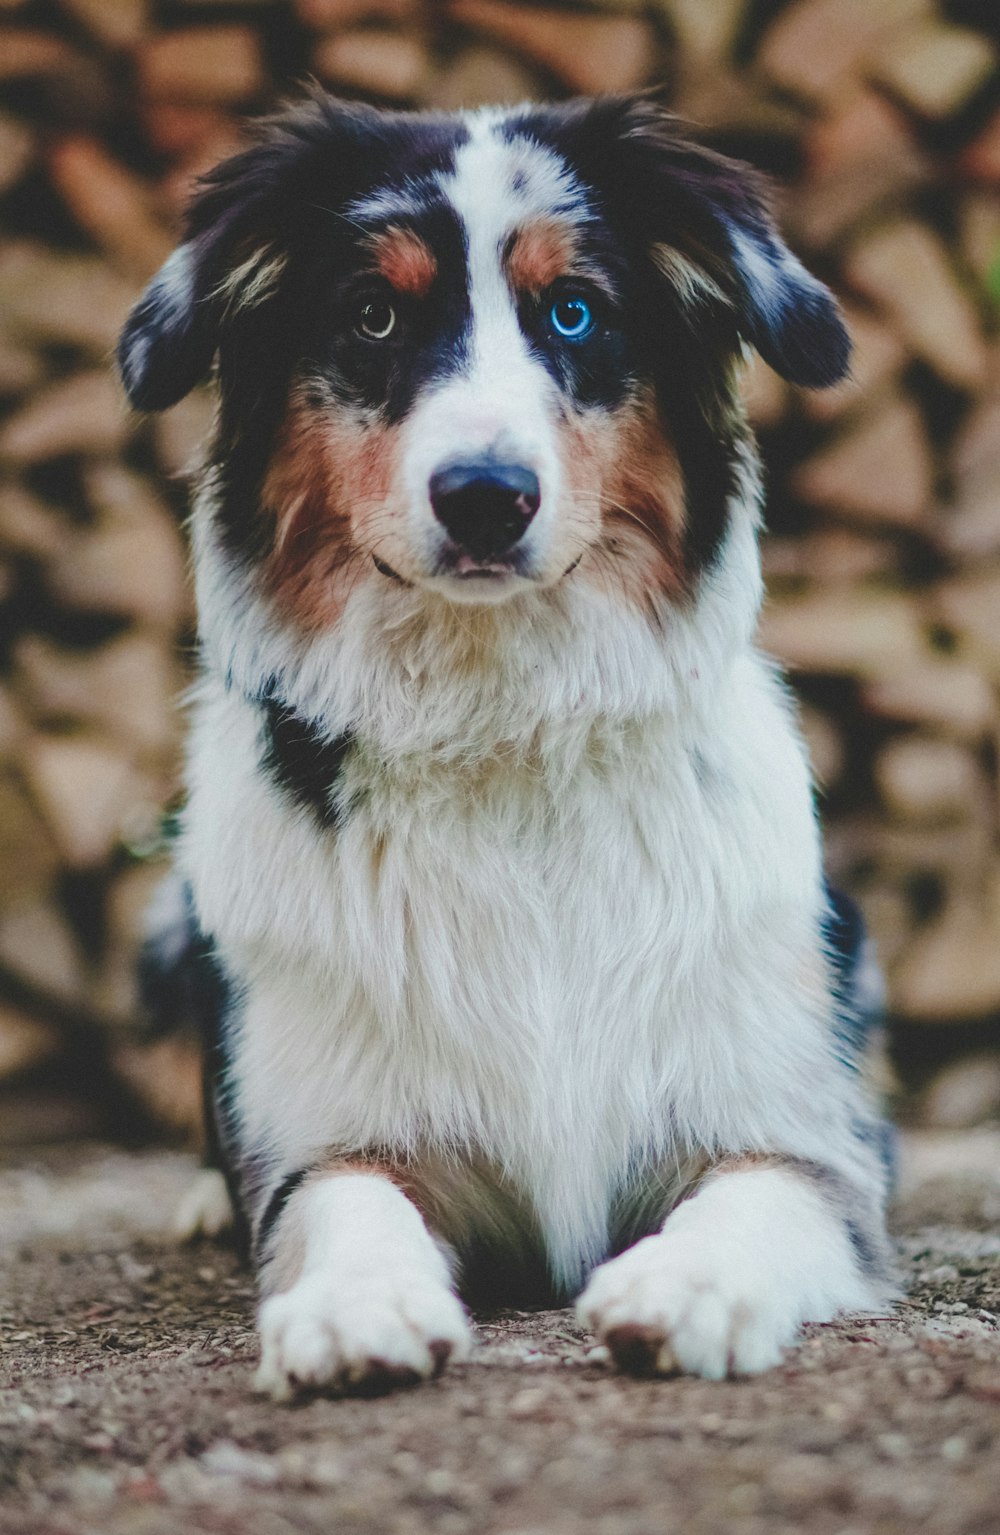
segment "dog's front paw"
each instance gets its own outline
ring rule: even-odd
[[[779,1364],[784,1348],[794,1341],[799,1320],[793,1296],[782,1296],[780,1284],[768,1286],[750,1264],[738,1262],[738,1254],[723,1250],[727,1244],[693,1243],[684,1235],[659,1234],[649,1237],[597,1269],[577,1304],[579,1320],[607,1345],[618,1365],[631,1373],[669,1373],[684,1371],[712,1379],[757,1373]]]
[[[370,1278],[368,1282],[315,1274],[304,1276],[290,1290],[263,1301],[259,1314],[261,1357],[255,1387],[281,1401],[300,1391],[322,1389],[372,1394],[439,1374],[449,1359],[462,1359],[468,1352],[471,1336],[463,1309],[455,1296],[444,1286],[430,1281]]]

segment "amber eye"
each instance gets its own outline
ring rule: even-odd
[[[369,299],[361,306],[356,323],[356,327],[360,334],[369,340],[384,340],[392,333],[396,325],[396,313],[391,304],[381,299]]]

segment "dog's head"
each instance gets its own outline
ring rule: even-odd
[[[154,279],[127,322],[120,349],[121,371],[133,405],[155,411],[178,401],[218,364],[220,414],[212,468],[219,536],[291,621],[313,632],[334,622],[357,582],[401,582],[452,601],[483,603],[571,579],[619,586],[626,601],[684,594],[718,553],[738,484],[745,431],[736,395],[736,365],[747,344],[796,384],[826,385],[844,376],[849,345],[834,302],[781,243],[753,172],[691,143],[657,102],[646,97],[443,117],[389,114],[316,97],[265,124],[256,143],[212,173],[192,207],[186,240]]]

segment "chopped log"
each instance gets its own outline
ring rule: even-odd
[[[887,35],[902,23],[931,13],[933,0],[880,0],[876,5],[867,0],[798,0],[783,10],[767,30],[757,54],[757,65],[779,86],[808,98],[824,99],[832,95],[853,72],[860,73],[864,62]]]
[[[69,532],[69,522],[58,510],[48,505],[17,482],[0,483],[0,548],[16,555],[42,561],[55,557],[64,549]]]
[[[6,913],[0,921],[0,965],[43,996],[70,1005],[80,1001],[86,988],[86,972],[83,957],[78,943],[54,904],[40,903],[24,906]]]
[[[994,854],[980,822],[973,818],[961,822],[927,826],[888,820],[882,815],[868,812],[838,820],[827,829],[826,856],[831,873],[851,887],[877,869],[879,879],[912,885],[915,880],[930,876],[954,890],[975,888],[987,877]]]
[[[893,1008],[902,1017],[938,1023],[983,1017],[1000,1010],[1000,889],[996,875],[984,895],[963,892],[955,895],[938,918],[921,930],[894,969],[892,980]]]
[[[427,106],[444,111],[471,109],[488,104],[515,104],[537,97],[540,92],[540,83],[537,77],[517,60],[499,50],[476,46],[464,49],[429,82],[426,93]]]
[[[136,285],[124,278],[99,257],[55,253],[38,244],[26,241],[13,243],[0,251],[0,297],[6,322],[15,333],[32,342],[75,346],[100,356],[103,365],[115,344],[129,309],[136,296]]]
[[[202,1133],[201,1049],[197,1041],[184,1038],[166,1038],[151,1044],[120,1043],[113,1050],[113,1063],[116,1073],[160,1125],[174,1136],[182,1136],[192,1145],[199,1144]]]
[[[1000,1112],[1000,1058],[994,1053],[981,1052],[963,1058],[946,1067],[937,1074],[922,1096],[921,1111],[922,1122],[933,1128],[953,1131],[967,1129],[988,1121]]]
[[[634,88],[649,78],[654,59],[653,35],[647,23],[638,17],[623,15],[579,14],[520,5],[510,6],[503,0],[450,0],[448,11],[457,22],[509,44],[552,72],[574,90],[597,93]]]
[[[106,1014],[123,1020],[142,1021],[137,979],[137,964],[139,953],[147,932],[149,911],[156,891],[164,878],[165,866],[162,861],[141,861],[128,866],[109,888],[105,916],[107,935],[102,961],[91,993],[93,1004]]]
[[[939,584],[933,593],[931,609],[941,624],[958,635],[965,658],[984,668],[993,679],[1000,679],[1000,565],[995,563],[981,567],[975,567],[967,573]]]
[[[313,53],[313,67],[319,78],[383,97],[405,99],[416,95],[430,74],[431,59],[423,43],[417,37],[384,29],[366,28],[332,34],[317,43]]]
[[[841,245],[861,231],[867,231],[874,219],[883,216],[886,208],[896,206],[904,196],[915,194],[921,183],[932,180],[930,169],[917,160],[906,166],[890,158],[884,161],[874,158],[866,163],[839,171],[826,178],[807,183],[800,195],[790,201],[783,225],[789,235],[806,250],[824,251],[835,245]]]
[[[806,582],[828,587],[852,588],[860,583],[896,574],[897,552],[894,542],[888,538],[877,538],[848,527],[818,528],[805,537],[779,539],[773,537],[765,540],[762,550],[762,561],[766,580],[769,584],[790,581],[800,584]]]
[[[131,810],[142,798],[146,787],[140,783],[130,761],[102,738],[81,733],[70,736],[38,735],[29,747],[24,768],[35,801],[49,828],[65,864],[74,869],[91,869],[103,863],[121,843]]]
[[[948,658],[928,658],[911,669],[869,684],[863,690],[862,701],[866,713],[890,720],[924,726],[970,741],[980,741],[998,727],[998,700],[979,669],[966,663]]]
[[[915,665],[927,655],[927,644],[914,606],[904,594],[860,587],[852,591],[816,591],[801,597],[773,598],[765,605],[759,639],[765,650],[795,668],[820,674],[841,673],[872,679],[891,676]]]
[[[178,229],[182,226],[185,213],[202,177],[222,160],[245,146],[245,139],[234,124],[223,119],[216,135],[205,140],[164,178],[159,187],[161,204],[170,214]]]
[[[171,236],[151,212],[145,185],[110,155],[96,140],[77,134],[58,141],[50,151],[49,164],[52,180],[83,229],[109,254],[119,267],[137,282],[144,282],[169,254],[173,244]]]
[[[6,328],[0,328],[0,398],[7,400],[29,393],[42,385],[47,375],[45,358],[35,349],[12,337]]]
[[[34,158],[36,146],[35,134],[29,126],[7,113],[0,113],[0,195],[4,195],[21,180]]]
[[[984,384],[987,377],[987,354],[976,312],[959,285],[940,240],[924,225],[910,219],[885,226],[858,242],[848,256],[844,270],[849,283],[889,314],[913,350],[951,383],[960,388],[974,389]]]
[[[910,901],[901,884],[880,879],[878,883],[865,885],[861,891],[861,903],[867,929],[873,943],[879,964],[884,973],[895,963],[912,933],[914,924]],[[831,873],[835,879],[841,876],[831,867]]]
[[[51,384],[10,416],[0,429],[0,463],[10,466],[26,466],[69,454],[114,454],[123,448],[130,434],[119,387],[107,369],[75,373]]]
[[[746,10],[746,0],[714,0],[710,5],[701,0],[671,0],[666,9],[680,48],[682,68],[690,75],[696,72],[714,72],[724,63],[731,51]]]
[[[934,531],[939,546],[961,563],[1000,554],[1000,456],[994,463],[962,478],[958,484],[955,497],[935,522]]]
[[[22,714],[7,689],[0,686],[0,759],[9,760],[15,756],[23,743],[26,733],[26,725]]]
[[[928,20],[893,35],[873,62],[873,77],[918,114],[930,119],[941,119],[959,110],[971,95],[985,84],[997,67],[997,51],[983,33],[935,20]]]
[[[811,505],[829,508],[876,522],[884,522],[913,528],[922,525],[932,494],[934,470],[920,412],[910,400],[901,396],[887,402],[876,414],[868,414],[799,467],[791,476],[792,491]]]
[[[58,1030],[34,1018],[0,999],[0,1083],[33,1069],[57,1053],[62,1041]]]
[[[909,736],[890,741],[878,753],[875,763],[876,783],[889,811],[905,820],[938,823],[985,813],[984,785],[972,752],[957,743],[918,736]]]
[[[759,429],[774,425],[782,418],[787,407],[789,388],[783,379],[761,359],[758,353],[752,353],[741,371],[741,393],[751,423]]]
[[[164,473],[172,477],[190,475],[202,460],[212,434],[215,416],[215,404],[213,392],[207,388],[197,390],[169,410],[157,417],[153,427],[158,461]]]
[[[29,799],[20,776],[4,764],[0,764],[0,912],[17,904],[39,899],[47,893],[59,866],[58,851],[48,830]]]
[[[149,18],[149,0],[59,0],[60,7],[77,21],[100,42],[113,49],[126,49],[137,43],[147,29]]]
[[[87,478],[88,492],[97,517],[95,526],[76,529],[63,554],[51,563],[45,576],[52,597],[68,607],[132,617],[173,633],[190,610],[185,567],[178,530],[169,512],[141,478],[114,464],[96,465]]]
[[[966,418],[953,444],[951,457],[956,476],[971,477],[983,472],[989,472],[1000,460],[1000,391],[993,390],[983,396]]]
[[[75,49],[51,32],[0,26],[0,80],[9,81],[28,77],[58,74],[72,68],[77,58]]]
[[[1000,183],[1000,109],[994,113],[986,127],[966,148],[960,158],[960,169],[967,176],[993,184]]]
[[[845,749],[842,734],[829,716],[814,708],[802,707],[799,713],[799,720],[806,742],[815,782],[825,791],[835,786],[842,776],[845,762]]]
[[[858,82],[833,99],[808,132],[805,141],[810,175],[822,184],[831,178],[845,174],[854,174],[875,162],[892,164],[898,171],[900,180],[904,182],[923,169],[925,162],[906,117],[881,94],[864,83]]]
[[[198,154],[206,143],[220,140],[223,135],[232,132],[230,120],[224,112],[213,106],[155,100],[144,104],[142,110],[142,121],[146,136],[153,148],[164,155],[189,159]]]
[[[374,18],[389,19],[402,22],[416,14],[423,0],[295,0],[295,9],[303,24],[317,30],[331,30],[350,26],[357,22]]]
[[[29,699],[35,719],[42,725],[86,724],[106,732],[137,757],[156,756],[176,748],[180,724],[179,708],[174,704],[181,682],[171,663],[170,648],[154,635],[131,631],[94,650],[83,653],[67,650],[37,635],[24,635],[14,649],[15,679],[22,696]]]
[[[152,98],[185,102],[236,105],[248,103],[263,90],[265,83],[264,65],[257,36],[249,26],[234,24],[184,28],[151,36],[138,50],[137,63],[141,91]]]

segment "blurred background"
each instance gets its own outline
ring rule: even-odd
[[[176,806],[184,686],[193,630],[184,541],[185,474],[210,423],[210,401],[196,396],[154,421],[129,419],[109,359],[132,298],[173,245],[184,200],[198,175],[238,143],[240,118],[267,107],[309,73],[340,93],[392,105],[456,107],[666,83],[674,106],[711,144],[751,160],[776,178],[779,215],[794,248],[841,294],[856,344],[853,381],[821,396],[799,393],[756,364],[746,384],[770,479],[763,644],[792,669],[819,780],[831,875],[861,899],[888,974],[893,1087],[903,1119],[948,1129],[1000,1116],[1000,846],[997,841],[1000,669],[1000,7],[992,0],[630,0],[526,4],[482,0],[0,0],[0,1147],[110,1134],[129,1140],[197,1137],[199,1088],[191,1042],[144,1039],[136,1017],[134,966],[143,907],[163,865],[167,820]]]

